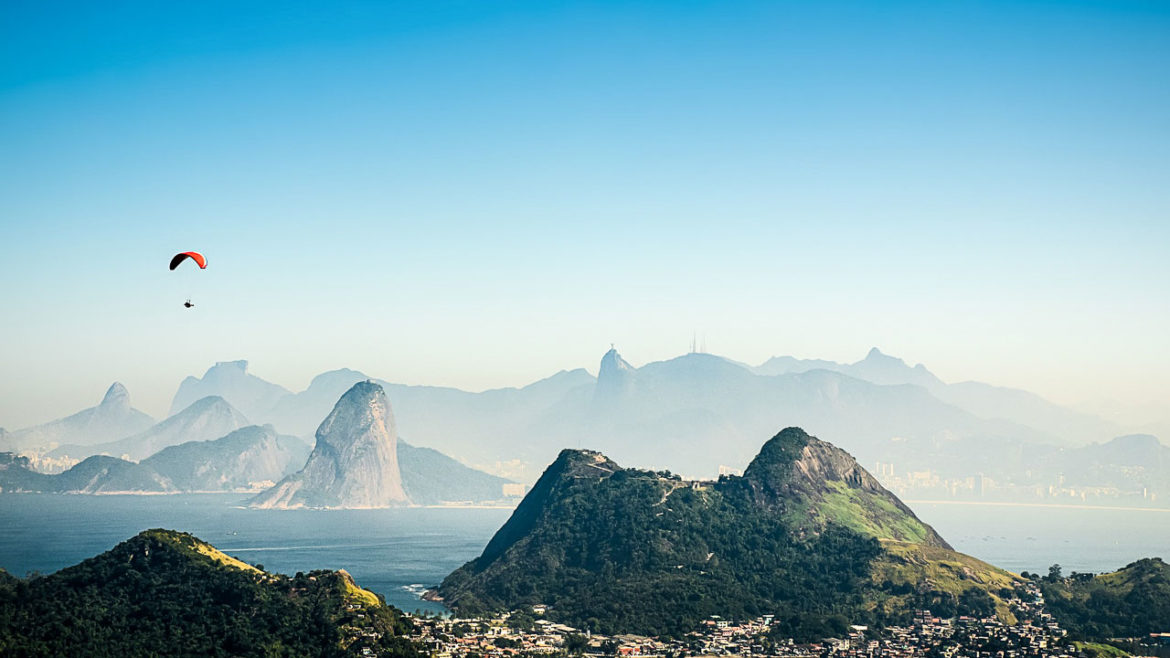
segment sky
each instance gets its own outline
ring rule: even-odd
[[[0,4],[0,426],[13,430],[92,406],[115,379],[126,384],[137,407],[161,417],[181,380],[223,360],[248,359],[253,373],[297,391],[322,371],[348,366],[394,382],[479,389],[526,384],[562,369],[595,368],[612,342],[635,366],[682,354],[697,334],[711,352],[754,364],[777,354],[855,362],[873,346],[929,368],[946,381],[975,380],[1028,389],[1065,405],[1170,407],[1170,4],[1162,2],[692,2],[83,2],[9,1]],[[203,251],[209,268],[165,269],[172,253]]]

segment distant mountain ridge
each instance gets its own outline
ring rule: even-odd
[[[41,425],[11,432],[0,432],[0,450],[20,450],[53,446],[63,444],[88,445],[111,441],[142,431],[155,422],[150,416],[132,407],[127,389],[119,382],[114,382],[107,390],[99,404],[58,420]]]
[[[767,441],[741,477],[725,475],[716,482],[688,482],[668,473],[623,468],[600,452],[568,449],[561,452],[478,557],[446,577],[437,592],[458,613],[513,609],[539,603],[550,605],[550,618],[597,632],[653,634],[685,632],[713,614],[736,620],[771,613],[787,635],[818,638],[833,632],[832,619],[869,620],[873,623],[905,623],[912,609],[937,604],[1014,619],[999,593],[1017,582],[1017,577],[951,550],[945,541],[843,451],[795,428],[786,429]]]
[[[776,356],[756,368],[711,354],[695,353],[635,367],[612,348],[602,358],[597,379],[582,369],[564,371],[524,387],[471,392],[445,387],[403,385],[376,379],[394,406],[397,429],[417,446],[435,448],[468,466],[511,479],[532,482],[561,447],[591,444],[625,463],[656,463],[662,454],[670,460],[662,465],[696,477],[722,465],[742,470],[755,452],[755,438],[785,424],[812,427],[847,448],[865,464],[895,464],[899,473],[928,470],[942,478],[984,477],[1031,486],[1029,463],[1042,462],[1081,443],[1104,441],[1121,433],[1109,423],[1064,409],[1027,392],[968,382],[945,384],[922,365],[912,366],[875,348],[863,360],[850,364]],[[176,403],[198,392],[220,396],[251,422],[273,424],[279,432],[312,440],[315,429],[348,387],[371,378],[356,370],[344,369],[318,374],[304,391],[293,393],[247,372],[246,361],[219,362],[200,378],[188,377],[175,395]],[[97,450],[77,448],[36,453],[51,470],[88,454],[131,455],[124,446],[103,445]],[[141,459],[161,444],[156,443],[132,453]],[[193,435],[170,438],[169,443],[213,436]]]
[[[1071,443],[1095,440],[1118,433],[1120,429],[1114,424],[1093,416],[1056,405],[1035,394],[1022,390],[970,381],[946,384],[920,363],[911,367],[901,359],[887,355],[874,346],[863,360],[850,364],[821,360],[802,360],[791,357],[773,357],[753,370],[759,374],[772,375],[800,373],[816,370],[828,370],[881,385],[909,384],[923,387],[941,400],[986,419],[1000,419],[1028,426]]]
[[[232,432],[216,440],[194,441],[167,447],[138,463],[104,455],[92,455],[61,474],[49,475],[32,471],[27,458],[0,452],[0,492],[78,493],[83,494],[116,493],[172,493],[198,491],[233,491],[254,489],[257,482],[278,480],[302,465],[309,449],[298,437],[278,436],[271,426],[248,426]]]
[[[244,360],[217,362],[200,378],[189,376],[182,381],[173,399],[169,415],[173,415],[183,410],[199,399],[211,396],[218,396],[227,399],[246,416],[259,419],[282,397],[289,394],[288,389],[266,381],[247,372],[248,362]]]
[[[49,452],[49,456],[80,458],[101,454],[127,458],[132,461],[142,460],[167,447],[193,441],[208,441],[216,439],[250,424],[247,418],[220,396],[209,396],[195,401],[181,411],[139,433],[116,441],[85,446],[62,446]]]

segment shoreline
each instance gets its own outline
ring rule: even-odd
[[[0,491],[0,496],[9,495],[89,496],[125,496],[158,497],[202,495],[217,496],[245,496],[262,493],[266,490],[228,490],[159,492],[155,491],[112,491],[90,492],[69,491],[59,492],[27,491]],[[369,510],[392,509],[486,509],[513,510],[518,505],[449,503],[443,504],[418,505],[414,504],[397,506],[377,507],[349,507],[327,508],[307,507],[285,508],[267,508],[277,511],[300,510]],[[265,509],[243,506],[234,506],[240,509]]]
[[[980,506],[1037,508],[1050,509],[1068,509],[1089,510],[1152,512],[1170,513],[1170,508],[1139,507],[1081,504],[1044,503],[1035,503],[1000,501],[970,501],[902,499],[908,505],[922,504],[945,505]]]

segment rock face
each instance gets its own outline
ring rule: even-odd
[[[512,483],[508,480],[473,469],[431,448],[412,446],[400,439],[396,444],[403,486],[411,502],[421,505],[432,505],[447,502],[493,502],[505,499],[504,487]]]
[[[154,469],[177,489],[183,491],[228,491],[240,489],[258,489],[262,486],[255,483],[277,481],[295,471],[306,459],[309,449],[299,438],[278,435],[271,425],[244,427],[214,441],[194,441],[166,448],[142,461],[141,465]]]
[[[0,433],[1,449],[42,449],[64,444],[90,445],[118,439],[140,432],[153,424],[153,418],[131,407],[128,390],[119,382],[114,382],[108,389],[99,405],[86,409],[67,417],[41,425],[8,433]]]
[[[250,507],[285,509],[303,507],[334,508],[376,508],[411,504],[402,485],[397,453],[397,434],[390,405],[381,386],[368,380],[356,384],[344,394],[318,429],[316,435],[316,444],[304,468],[250,501]]]
[[[623,359],[615,348],[611,348],[603,357],[600,363],[599,372],[595,392],[595,400],[602,402],[610,402],[621,398],[628,393],[633,384],[636,373],[636,369]]]
[[[755,503],[763,507],[792,508],[794,500],[807,509],[808,516],[796,525],[803,530],[818,531],[829,523],[834,523],[877,538],[908,542],[947,549],[952,548],[933,528],[919,520],[910,508],[886,489],[848,453],[829,443],[808,435],[798,428],[787,428],[766,443],[745,471],[741,481],[751,492]]]

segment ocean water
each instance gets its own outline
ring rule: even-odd
[[[19,577],[33,571],[49,573],[105,551],[142,530],[159,527],[189,532],[249,564],[262,564],[267,571],[289,574],[323,568],[348,570],[359,584],[386,597],[388,602],[404,610],[442,611],[442,606],[419,599],[423,587],[436,585],[446,574],[479,554],[490,538],[511,513],[504,509],[423,508],[324,511],[302,510],[279,511],[242,509],[237,506],[246,497],[236,494],[203,494],[156,496],[95,496],[39,494],[4,494],[0,496],[0,567]]]
[[[1140,558],[1157,556],[1170,561],[1170,509],[1135,509],[1032,505],[937,503],[905,501],[920,518],[934,527],[955,549],[1016,573],[1023,571],[1046,573],[1051,564],[1060,564],[1065,575],[1074,571],[1097,573],[1116,570]]]
[[[446,574],[477,555],[510,514],[510,509],[414,508],[381,510],[297,511],[249,510],[238,507],[244,496],[233,494],[201,494],[162,496],[96,496],[33,494],[4,494],[0,496],[0,567],[20,577],[32,571],[50,573],[102,552],[142,530],[157,527],[186,531],[251,564],[262,564],[266,570],[290,574],[320,568],[347,569],[361,585],[385,596],[388,602],[405,610],[442,611],[441,606],[418,599],[423,588],[438,583]],[[1012,571],[1045,571],[1055,562],[1068,571],[1112,571],[1140,558],[1155,556],[1170,559],[1170,512],[1160,511],[951,504],[910,501],[910,505],[923,520],[933,525],[956,549]]]

